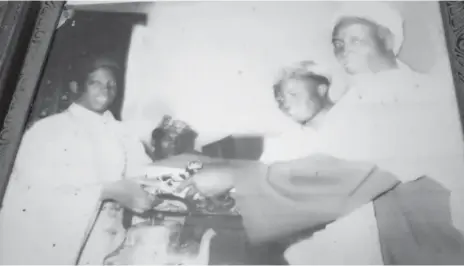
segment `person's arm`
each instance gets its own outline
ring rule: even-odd
[[[206,165],[210,164],[214,162],[219,162],[230,161],[224,159],[218,158],[214,158],[199,154],[180,154],[182,155],[171,156],[165,159],[159,160],[152,163],[151,165],[154,166],[169,167],[183,169],[187,166],[188,162],[193,161],[199,161]]]
[[[259,160],[264,163],[268,164],[274,161],[276,156],[277,149],[275,147],[275,139],[271,137],[264,137],[263,142],[263,151],[261,155]]]
[[[101,185],[91,182],[96,179],[92,165],[87,164],[87,160],[75,152],[76,146],[68,143],[58,135],[55,127],[46,127],[40,123],[26,133],[20,146],[13,171],[7,189],[0,214],[0,264],[73,264],[84,237],[85,232],[95,211],[99,204]],[[79,141],[71,138],[70,141]]]
[[[388,173],[380,171],[373,164],[346,161],[323,155],[315,155],[304,158],[275,164],[268,166],[258,163],[241,163],[229,176],[233,177],[233,184],[236,190],[234,197],[243,219],[244,226],[252,243],[278,239],[283,236],[288,236],[306,229],[327,224],[370,201],[380,194],[390,189],[398,183],[397,179]]]
[[[284,236],[292,235],[306,229],[327,224],[372,200],[377,196],[398,184],[397,178],[386,172],[381,171],[374,165],[369,163],[345,161],[326,155],[313,155],[299,159],[266,165],[260,162],[243,160],[221,160],[215,159],[205,160],[204,168],[191,179],[185,182],[180,189],[193,184],[205,197],[214,196],[235,188],[233,195],[243,219],[243,224],[252,243],[274,240]],[[184,165],[194,157],[180,156],[163,161],[164,165],[179,166]]]
[[[154,161],[150,158],[145,149],[142,142],[137,140],[136,138],[130,138],[127,142],[126,146],[127,156],[127,160],[128,164],[127,165],[126,178],[138,177],[145,175],[146,170],[148,166],[150,166]]]

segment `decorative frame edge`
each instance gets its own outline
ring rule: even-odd
[[[7,112],[6,111],[14,91],[6,89],[9,87],[14,86],[17,78],[17,70],[21,68],[27,48],[27,44],[29,41],[32,31],[31,22],[34,23],[40,3],[26,2],[10,2],[4,3],[2,7],[2,14],[0,30],[0,123],[2,123]]]
[[[29,44],[22,70],[21,70],[14,93],[10,102],[7,114],[3,122],[3,126],[0,132],[0,205],[3,200],[4,195],[20,141],[22,137],[25,126],[28,116],[41,76],[47,57],[59,18],[65,1],[47,1],[45,2],[40,2],[41,6]]]
[[[446,43],[455,89],[455,93],[457,101],[463,134],[464,126],[464,60],[464,1],[440,1],[439,3],[443,24]]]

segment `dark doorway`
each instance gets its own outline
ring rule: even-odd
[[[147,19],[145,14],[129,13],[122,13],[87,11],[79,10],[75,12],[74,16],[58,29],[55,35],[36,97],[35,103],[31,111],[28,123],[30,125],[34,122],[40,119],[53,114],[61,112],[71,104],[73,97],[69,84],[78,74],[77,65],[79,61],[88,56],[93,55],[105,55],[118,64],[123,71],[123,74],[118,78],[119,87],[124,91],[124,71],[126,68],[126,59],[131,38],[132,29],[135,24],[145,24]],[[124,94],[119,96],[111,110],[117,119],[120,119],[120,111]]]

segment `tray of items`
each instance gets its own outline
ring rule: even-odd
[[[150,220],[154,217],[160,218],[168,216],[231,216],[240,217],[239,211],[237,210],[234,198],[232,196],[233,190],[214,198],[206,198],[197,193],[193,193],[191,189],[187,188],[182,191],[178,191],[178,186],[186,180],[193,177],[197,172],[201,171],[203,166],[201,162],[197,161],[190,161],[183,171],[173,171],[169,173],[160,174],[154,178],[156,186],[142,186],[145,190],[163,201],[152,209],[142,214],[132,214],[132,224],[138,223],[144,221]]]

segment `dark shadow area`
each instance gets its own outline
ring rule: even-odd
[[[263,137],[234,137],[230,136],[213,143],[203,147],[202,153],[207,156],[219,158],[233,159],[252,160],[258,160],[263,152]]]
[[[463,85],[464,81],[464,75],[463,68],[464,70],[463,57],[464,53],[463,46],[464,41],[463,28],[463,15],[464,5],[463,1],[452,2],[446,1],[442,1],[437,4],[439,4],[442,17],[446,42],[448,48],[448,55],[450,60],[453,79],[454,81],[456,97],[462,128],[462,135],[464,131],[464,89]],[[460,33],[460,24],[462,29],[461,34]],[[460,9],[461,11],[461,17],[460,14]]]
[[[34,2],[20,3],[10,2],[2,6],[2,25],[7,25],[11,22],[17,22],[14,26],[10,24],[10,27],[4,26],[0,30],[1,41],[0,42],[0,117],[0,124],[2,124],[8,111],[11,100],[15,91],[16,87],[21,71],[34,28],[37,16],[41,6],[40,2]],[[23,5],[18,14],[16,12],[19,5]]]
[[[68,84],[79,76],[79,62],[88,57],[103,55],[115,62],[123,70],[118,78],[118,84],[120,92],[124,92],[126,61],[133,26],[137,24],[146,24],[146,14],[98,12],[77,10],[73,17],[56,31],[49,55],[34,103],[28,122],[29,125],[40,119],[63,111],[75,100]],[[120,93],[111,109],[116,118],[120,119],[121,108],[124,97],[124,93]]]

